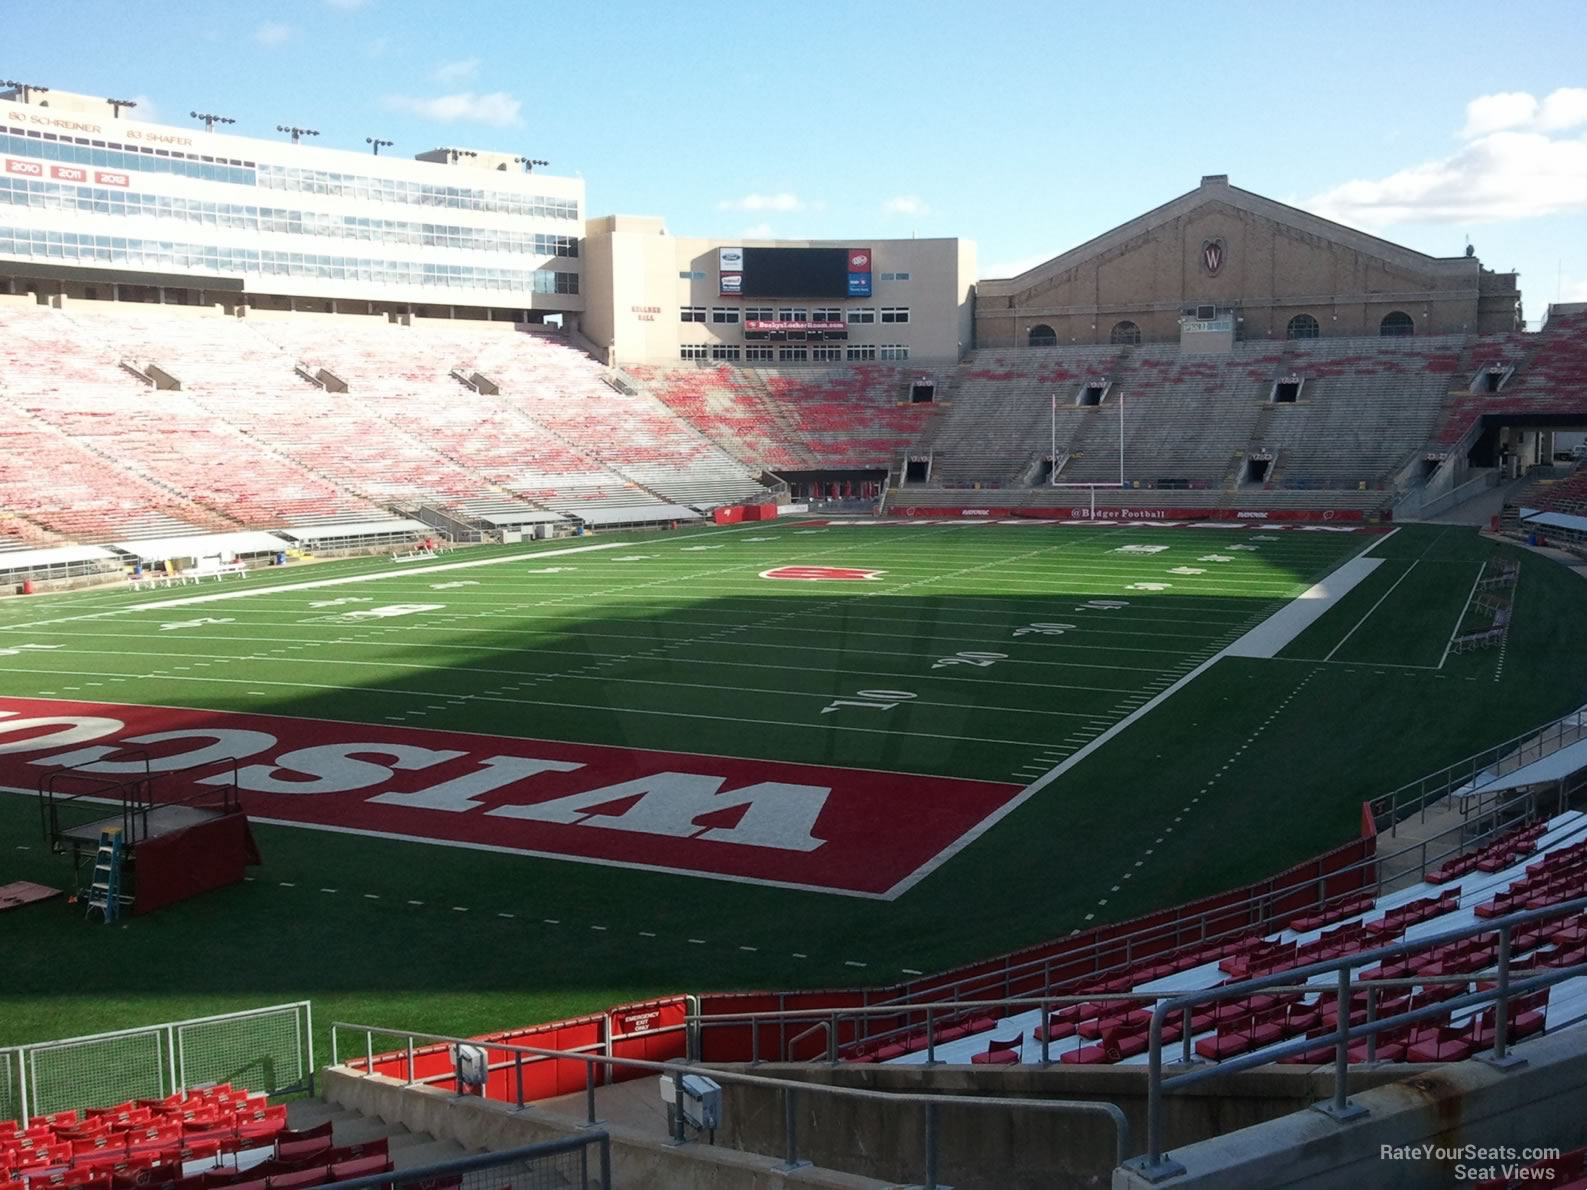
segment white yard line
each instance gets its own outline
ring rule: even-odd
[[[1331,661],[1336,653],[1342,648],[1360,627],[1364,625],[1381,605],[1414,570],[1421,560],[1417,558],[1391,586],[1356,623],[1322,660]]]
[[[538,563],[542,559],[636,547],[633,541],[613,541],[591,545],[507,554],[490,558],[387,571],[375,570],[363,574],[262,587],[246,585],[246,580],[236,588],[214,593],[139,603],[76,616],[14,624],[0,624],[0,629],[17,630],[133,612],[194,605],[304,590],[313,590],[339,586],[503,565]],[[744,531],[745,526],[717,529],[707,533],[684,534],[668,539],[667,546],[679,541]]]
[[[822,730],[1037,747],[1047,747],[1051,741],[1042,741],[954,735],[937,731],[907,731],[899,729],[867,728],[829,723],[804,723],[636,707],[615,708],[608,703],[582,704],[561,699],[533,699],[495,695],[346,686],[333,683],[267,680],[256,677],[238,678],[173,673],[160,675],[158,681],[248,685],[334,691],[365,696],[420,699],[439,697],[474,702],[537,706],[618,714],[656,716],[726,723],[737,723],[791,730]],[[7,672],[47,674],[57,676],[122,678],[128,676],[90,671],[46,670],[15,668]],[[1089,718],[1089,712],[1054,712],[1045,713],[1067,717]],[[28,698],[32,695],[0,695],[0,697]],[[243,711],[234,713],[272,713]],[[672,749],[657,747],[658,752]]]
[[[957,854],[974,843],[1036,794],[1161,705],[1229,654],[1236,641],[1204,660],[1146,702],[1109,727],[1029,785],[1017,795],[912,873],[887,891],[884,899],[895,900],[914,887]],[[1376,539],[1357,553],[1362,553],[1392,536],[1395,531]],[[1281,608],[1265,619],[1270,620],[1282,614]]]
[[[1329,611],[1346,595],[1384,563],[1385,559],[1359,557],[1352,559],[1230,645],[1227,655],[1270,659],[1293,641],[1303,631]]]
[[[1453,645],[1454,639],[1458,635],[1466,613],[1469,608],[1484,574],[1486,570],[1486,561],[1480,567],[1461,611],[1458,615],[1436,669],[1442,669]]]

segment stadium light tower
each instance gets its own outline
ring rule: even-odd
[[[394,141],[386,139],[382,139],[370,137],[366,137],[366,143],[371,145],[373,150],[373,154],[378,157],[381,147],[390,147],[394,145]]]
[[[454,148],[450,148],[445,151],[448,152],[451,163],[456,163],[460,157],[477,157],[478,153],[475,151]]]
[[[289,133],[291,137],[291,142],[295,145],[299,143],[302,136],[320,136],[320,131],[292,126],[277,125],[276,130],[282,132]]]
[[[138,106],[137,101],[126,99],[118,99],[110,98],[105,101],[112,106],[113,112],[113,118],[119,118],[123,109],[131,109]]]
[[[210,113],[200,113],[196,111],[190,111],[190,118],[205,121],[207,131],[213,132],[214,126],[218,123],[224,125],[230,125],[236,123],[235,119]]]
[[[535,166],[548,166],[549,162],[545,160],[532,158],[521,156],[513,157],[513,162],[524,165],[526,173],[532,173]]]
[[[20,91],[22,103],[29,103],[32,92],[47,93],[51,88],[42,85],[26,83],[15,80],[0,80],[0,85]]]

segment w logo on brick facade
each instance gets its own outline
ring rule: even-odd
[[[1225,242],[1220,238],[1204,241],[1201,249],[1203,263],[1209,275],[1217,275],[1220,271],[1225,259]]]

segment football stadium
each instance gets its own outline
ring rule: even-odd
[[[597,1187],[1583,1186],[1587,1165],[1587,485],[1587,305],[1547,302],[1527,330],[1518,278],[1467,252],[1436,258],[1243,188],[1221,173],[1011,277],[982,279],[972,238],[675,236],[662,218],[590,211],[583,177],[490,147],[381,154],[229,130],[225,117],[145,122],[130,101],[9,83],[0,100],[0,1167],[5,1190]]]

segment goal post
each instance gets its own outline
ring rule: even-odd
[[[1108,483],[1087,482],[1083,483],[1062,483],[1058,481],[1058,458],[1056,424],[1057,398],[1056,393],[1051,394],[1050,435],[1050,469],[1046,485],[1055,488],[1091,489],[1091,513],[1095,512],[1095,490],[1099,488],[1110,490],[1117,488],[1123,490],[1128,488],[1125,467],[1125,396],[1121,390],[1118,394],[1118,455],[1117,459],[1118,477],[1116,482]]]

